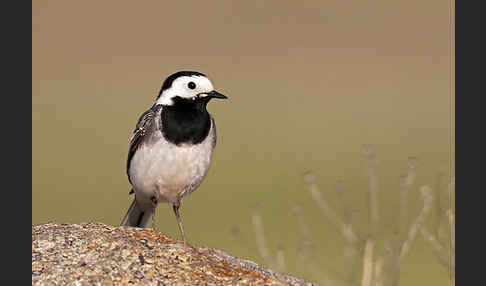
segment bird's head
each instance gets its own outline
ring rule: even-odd
[[[177,102],[182,102],[189,103],[192,101],[206,104],[213,98],[227,99],[227,97],[220,93],[214,90],[214,88],[210,80],[202,73],[191,71],[181,71],[171,75],[164,81],[158,96],[156,100],[156,104],[160,104],[168,106],[174,105]]]

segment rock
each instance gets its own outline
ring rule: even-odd
[[[32,226],[32,285],[310,285],[318,285],[308,281],[267,269],[253,262],[234,257],[221,250],[194,246],[184,247],[182,243],[150,229],[111,226],[99,223],[63,224],[48,223]]]

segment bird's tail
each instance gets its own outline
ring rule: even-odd
[[[135,199],[134,199],[127,212],[121,223],[121,227],[122,226],[141,227],[142,228],[146,227],[149,221],[153,214],[153,210],[151,209],[146,210],[142,210]]]

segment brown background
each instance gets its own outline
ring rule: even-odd
[[[407,156],[419,157],[418,178],[411,195],[411,218],[416,216],[422,204],[418,190],[421,185],[434,183],[435,172],[450,162],[451,94],[451,44],[448,1],[382,1],[33,1],[33,186],[32,223],[98,221],[115,225],[119,223],[131,200],[125,169],[128,141],[139,115],[151,105],[164,78],[178,70],[196,70],[208,75],[218,91],[228,95],[229,101],[213,101],[208,108],[216,120],[219,137],[211,171],[200,189],[185,199],[182,209],[188,239],[195,244],[225,249],[234,255],[263,262],[258,254],[251,223],[251,203],[261,203],[266,236],[272,253],[281,242],[286,248],[287,272],[320,282],[327,281],[341,285],[323,265],[320,273],[305,272],[294,263],[300,238],[295,219],[290,210],[293,203],[300,203],[317,245],[317,263],[330,263],[343,270],[340,237],[321,214],[302,183],[301,174],[307,170],[314,170],[321,189],[333,201],[337,200],[332,191],[337,180],[343,179],[348,190],[347,197],[365,225],[367,183],[362,156],[362,144],[372,144],[380,162],[378,169],[382,225],[392,224],[398,188],[398,177],[407,171]],[[448,277],[420,236],[403,265],[400,285],[445,285]],[[177,224],[168,205],[161,205],[157,212],[158,229],[178,238]],[[236,241],[229,232],[235,225],[247,240]]]

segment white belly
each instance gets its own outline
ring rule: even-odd
[[[206,140],[196,145],[175,146],[162,139],[158,140],[153,143],[143,144],[136,152],[133,157],[130,165],[129,174],[138,202],[143,204],[147,204],[151,203],[151,198],[155,195],[159,202],[166,202],[175,203],[183,196],[193,191],[201,184],[209,169],[212,152],[211,140]],[[154,136],[162,138],[162,134],[159,132]]]

